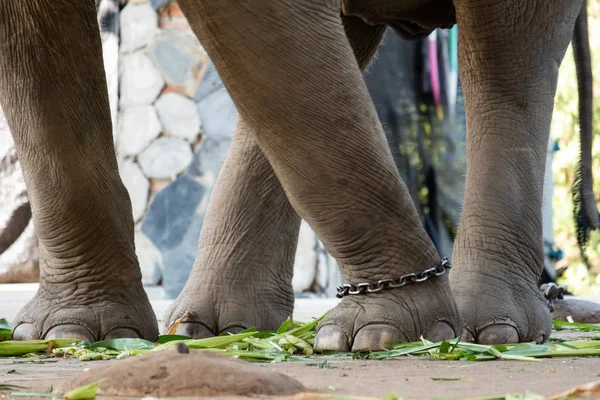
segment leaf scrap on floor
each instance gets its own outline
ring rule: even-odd
[[[600,340],[576,341],[550,340],[544,344],[523,343],[514,345],[483,345],[460,341],[459,338],[434,343],[423,338],[417,342],[390,345],[388,350],[363,353],[337,353],[313,354],[316,328],[318,324],[328,313],[310,322],[298,322],[289,318],[275,331],[257,331],[254,327],[235,334],[224,334],[214,337],[202,339],[193,339],[186,336],[171,334],[159,336],[157,344],[141,339],[129,338],[105,340],[91,344],[70,339],[57,339],[50,341],[0,341],[0,356],[18,356],[40,354],[50,352],[50,356],[57,358],[76,358],[83,361],[120,359],[173,348],[182,342],[190,349],[218,352],[252,362],[272,363],[286,361],[304,361],[320,368],[336,368],[327,364],[327,360],[340,359],[347,359],[383,360],[406,356],[427,356],[435,359],[469,361],[507,360],[530,361],[537,361],[541,358],[554,357],[577,357],[600,356]],[[567,329],[587,331],[600,331],[600,327],[595,325],[554,321],[555,329]],[[4,320],[0,320],[0,332],[4,329],[10,330],[10,324]]]

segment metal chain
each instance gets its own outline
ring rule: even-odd
[[[559,286],[552,282],[548,283],[542,284],[539,289],[543,294],[547,304],[551,312],[555,311],[554,310],[554,300],[560,300],[564,299],[565,286]]]
[[[433,277],[438,277],[446,274],[451,268],[451,264],[447,258],[443,258],[437,266],[426,269],[420,272],[407,274],[397,278],[391,278],[379,280],[377,283],[372,283],[344,284],[337,288],[337,298],[342,298],[347,295],[357,295],[375,293],[388,289],[400,288],[410,284],[423,282]]]

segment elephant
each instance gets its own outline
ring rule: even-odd
[[[459,337],[479,343],[546,342],[552,321],[547,303],[536,285],[543,267],[541,204],[545,157],[559,68],[574,31],[584,0],[256,0],[248,3],[229,0],[179,0],[179,4],[220,75],[240,114],[230,150],[210,200],[193,270],[183,290],[168,313],[167,324],[178,333],[200,338],[248,328],[274,329],[293,313],[292,266],[301,218],[307,221],[338,263],[347,288],[340,290],[341,302],[319,323],[314,347],[319,351],[378,350],[390,341],[439,340]],[[16,340],[65,337],[90,341],[121,337],[158,338],[157,321],[141,283],[141,277],[134,250],[131,204],[118,173],[94,1],[25,0],[0,3],[0,103],[6,114],[23,169],[40,246],[40,286],[35,296],[19,313],[12,332]],[[459,60],[467,117],[467,165],[464,207],[452,257],[453,266],[440,256],[427,235],[395,166],[361,74],[371,60],[388,25],[409,38],[422,38],[435,28],[459,26]]]

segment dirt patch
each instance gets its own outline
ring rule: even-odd
[[[281,373],[230,357],[207,351],[180,352],[173,350],[156,352],[115,362],[83,372],[68,380],[58,388],[58,393],[65,393],[71,390],[102,379],[98,395],[134,397],[152,396],[165,397],[193,396],[256,395],[280,395],[297,393],[305,390],[303,385],[294,379]]]

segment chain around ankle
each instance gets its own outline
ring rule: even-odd
[[[430,278],[437,277],[444,275],[451,269],[451,264],[445,256],[438,265],[424,270],[420,272],[405,274],[398,278],[391,278],[379,280],[377,283],[359,283],[355,284],[351,283],[347,283],[337,288],[337,298],[342,298],[347,295],[357,295],[375,293],[388,289],[394,289],[403,287],[410,284],[419,283],[426,281]]]

